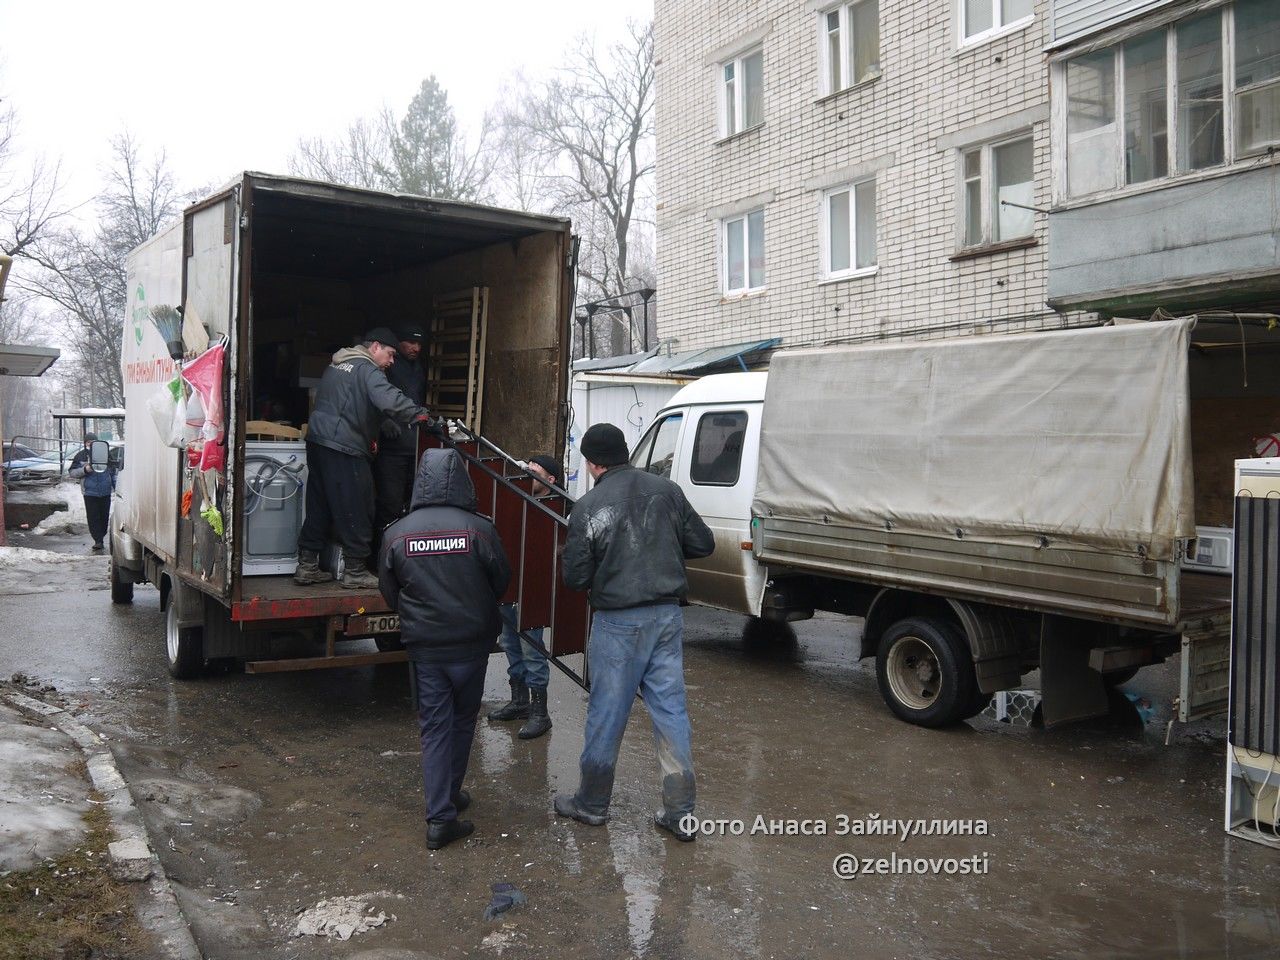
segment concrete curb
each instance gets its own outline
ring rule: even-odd
[[[160,954],[169,960],[202,960],[202,955],[183,916],[162,865],[149,845],[144,823],[110,750],[97,735],[60,708],[22,694],[9,692],[0,697],[17,709],[42,716],[73,740],[82,751],[92,784],[106,799],[104,804],[118,839],[109,845],[112,872],[118,879],[146,881],[149,902],[139,904],[139,920],[156,939]]]

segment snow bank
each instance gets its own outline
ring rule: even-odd
[[[0,546],[0,569],[18,569],[41,564],[62,564],[85,558],[67,554],[33,548],[21,547]]]
[[[65,533],[77,534],[87,532],[87,521],[81,485],[76,482],[64,482],[56,487],[59,498],[67,503],[67,510],[52,513],[33,529],[32,533],[36,535],[45,535]]]

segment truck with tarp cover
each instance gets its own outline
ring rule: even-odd
[[[1043,332],[785,351],[774,355],[768,372],[707,377],[675,395],[633,452],[633,463],[675,478],[718,536],[714,555],[690,564],[691,598],[774,623],[804,619],[821,610],[865,619],[857,653],[876,659],[881,694],[899,718],[932,727],[972,716],[1037,668],[1046,725],[1106,712],[1110,687],[1181,649],[1184,675],[1179,714],[1185,719],[1224,707],[1231,578],[1190,564],[1205,524],[1230,524],[1229,450],[1247,448],[1267,422],[1267,402],[1232,379],[1232,354],[1207,348],[1216,335],[1188,318]]]

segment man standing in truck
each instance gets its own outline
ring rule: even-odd
[[[488,713],[488,719],[497,721],[526,720],[517,733],[519,739],[535,739],[547,733],[552,725],[547,708],[547,695],[549,680],[549,662],[545,656],[521,638],[518,629],[518,606],[513,603],[501,605],[503,627],[499,643],[507,657],[511,699]],[[525,467],[534,481],[530,492],[536,497],[543,497],[553,493],[548,484],[563,488],[563,468],[555,458],[548,455],[540,455],[531,459]],[[530,629],[530,635],[540,644],[543,639],[543,628]]]
[[[418,431],[412,426],[405,428],[389,417],[381,426],[377,453],[373,466],[376,492],[375,531],[379,533],[404,513],[408,504],[416,466],[418,447]],[[385,373],[387,380],[416,404],[425,405],[426,377],[419,360],[424,334],[421,324],[406,324],[398,329],[399,340],[395,357]]]
[[[684,828],[681,820],[694,810],[695,788],[682,661],[683,616],[680,605],[688,591],[684,560],[705,557],[714,551],[714,536],[674,482],[631,466],[625,436],[615,425],[602,423],[588,428],[580,444],[581,454],[596,485],[573,506],[563,557],[563,577],[567,587],[589,590],[593,616],[588,654],[591,683],[578,792],[554,797],[555,813],[595,827],[606,823],[619,747],[636,693],[640,691],[650,712],[662,776],[663,810],[655,815],[655,825],[683,841],[695,840],[695,833]]]
[[[422,456],[412,494],[410,513],[386,529],[379,567],[379,585],[385,601],[400,614],[402,640],[408,652],[416,692],[426,805],[428,849],[439,849],[472,833],[474,825],[457,817],[470,803],[470,795],[462,789],[483,692],[488,658],[500,623],[498,605],[512,574],[494,524],[477,513],[477,496],[461,455],[455,450],[429,449]]]
[[[299,563],[293,580],[301,586],[328,581],[334,575],[319,568],[319,555],[333,534],[341,545],[346,566],[341,586],[352,589],[374,590],[379,582],[367,567],[372,549],[375,496],[372,466],[375,438],[387,417],[404,426],[429,420],[428,410],[410,399],[387,380],[384,371],[393,363],[399,337],[387,327],[378,327],[365,334],[362,344],[337,351],[321,379],[309,420],[306,441],[308,476],[306,487],[306,516],[299,537]]]

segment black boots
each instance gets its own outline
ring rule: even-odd
[[[521,681],[510,681],[511,699],[507,702],[489,712],[488,720],[505,721],[524,719],[530,716],[530,697],[529,688]]]
[[[528,712],[528,719],[518,732],[518,738],[526,740],[541,737],[549,731],[552,725],[547,710],[547,688],[529,687],[530,702]]]
[[[307,585],[327,582],[333,580],[332,573],[319,569],[319,555],[317,551],[305,550],[300,550],[298,565],[294,577],[294,582],[300,585]]]
[[[430,850],[438,850],[457,840],[465,838],[474,832],[474,824],[470,821],[460,820],[455,818],[447,821],[432,821],[428,823],[426,847]]]

